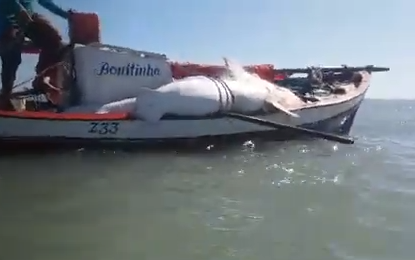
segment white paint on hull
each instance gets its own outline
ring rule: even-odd
[[[236,119],[224,118],[201,120],[162,120],[156,123],[150,123],[138,120],[114,121],[119,123],[117,134],[106,134],[90,133],[91,125],[91,121],[70,121],[11,118],[4,117],[0,119],[0,138],[15,137],[60,137],[75,138],[98,139],[106,138],[123,139],[142,139],[175,138],[195,138],[210,135],[222,135],[273,130],[272,128],[261,126],[255,124],[242,121]],[[328,119],[350,110],[361,102],[364,97],[364,91],[350,100],[333,105],[313,107],[292,111],[299,114],[300,118],[292,118],[282,113],[271,114],[260,118],[277,122],[288,123],[295,125],[300,125],[312,123]]]

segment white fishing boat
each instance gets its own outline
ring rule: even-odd
[[[214,142],[218,141],[248,140],[252,138],[264,138],[276,140],[288,140],[303,136],[317,137],[347,143],[354,143],[347,137],[358,109],[369,87],[373,71],[387,71],[387,68],[363,67],[315,68],[272,70],[275,75],[286,75],[275,83],[255,77],[262,82],[250,82],[251,86],[244,86],[241,94],[235,79],[231,78],[227,79],[205,76],[175,78],[172,64],[165,55],[96,43],[87,45],[78,45],[73,47],[59,73],[63,86],[61,103],[53,108],[43,107],[39,110],[40,102],[30,109],[28,104],[34,95],[15,94],[16,111],[0,111],[0,143],[4,146],[70,146],[143,145],[178,143],[190,141]],[[251,89],[262,88],[267,90],[267,95],[258,108],[254,108],[260,99],[248,100],[257,94]],[[294,77],[294,73],[307,73],[307,77]],[[187,85],[180,89],[177,84]],[[244,104],[252,106],[249,110]]]

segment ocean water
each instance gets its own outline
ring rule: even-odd
[[[359,138],[355,145],[349,146],[323,141],[299,141],[243,146],[222,150],[190,152],[139,153],[116,151],[73,151],[51,154],[0,156],[0,260],[113,260],[117,259],[182,260],[186,259],[209,260],[245,259],[318,260],[334,259],[351,260],[412,260],[415,256],[414,238],[415,234],[415,122],[414,119],[415,101],[392,101],[366,100],[359,111],[352,133]]]

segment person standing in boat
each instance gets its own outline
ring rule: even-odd
[[[13,110],[10,99],[18,68],[22,60],[22,51],[25,37],[29,38],[35,47],[41,50],[38,66],[41,61],[46,59],[42,55],[42,51],[47,50],[48,54],[52,50],[57,50],[62,48],[62,39],[57,29],[52,26],[49,21],[39,14],[33,11],[33,7],[34,1],[36,1],[42,6],[54,14],[66,19],[70,17],[70,11],[65,11],[50,0],[4,0],[0,0],[0,53],[2,66],[1,75],[1,79],[2,87],[0,95],[0,109],[7,110]]]

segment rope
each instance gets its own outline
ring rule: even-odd
[[[13,86],[13,90],[14,89],[21,86],[26,84],[42,76],[48,71],[51,69],[56,68],[56,67],[65,63],[65,61],[60,61],[50,66],[43,70],[39,73],[32,77],[17,84]]]

